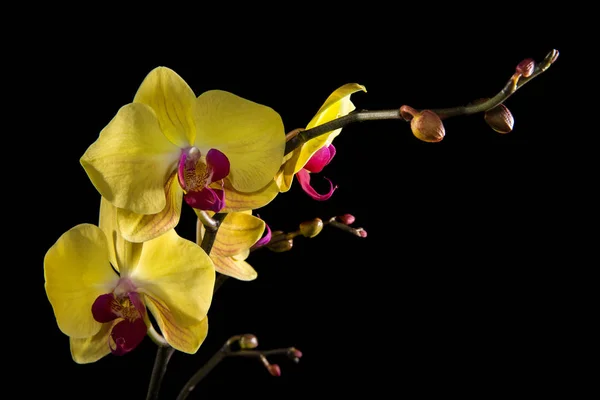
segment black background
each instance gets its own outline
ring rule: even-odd
[[[58,24],[40,38],[49,57],[41,56],[30,78],[43,104],[44,123],[35,125],[45,162],[34,166],[38,181],[27,202],[39,210],[30,279],[36,288],[26,296],[36,303],[28,314],[27,340],[36,340],[25,364],[15,363],[35,393],[67,399],[92,398],[144,398],[156,350],[149,338],[126,357],[108,356],[94,364],[78,365],[71,360],[67,338],[59,330],[43,288],[43,255],[61,234],[79,223],[96,223],[99,198],[78,160],[121,106],[130,102],[147,72],[160,65],[174,69],[197,93],[220,88],[278,110],[287,131],[305,126],[333,90],[349,81],[365,85],[368,91],[351,96],[358,109],[391,109],[407,104],[415,108],[436,108],[463,105],[475,99],[494,95],[507,82],[519,60],[530,57],[540,61],[553,47],[562,52],[556,64],[505,102],[515,117],[514,131],[503,136],[491,130],[480,115],[447,119],[445,140],[436,144],[420,143],[401,120],[369,122],[347,126],[334,143],[338,151],[332,163],[312,181],[323,191],[326,176],[340,187],[328,202],[314,202],[297,185],[257,213],[274,229],[294,230],[302,220],[351,213],[368,233],[366,240],[329,228],[313,239],[297,238],[292,252],[277,254],[262,249],[248,259],[260,275],[254,282],[227,281],[214,298],[209,314],[209,336],[196,355],[174,354],[164,380],[161,399],[173,399],[187,379],[233,334],[255,333],[262,349],[295,346],[305,354],[298,365],[283,357],[270,359],[281,366],[282,377],[271,377],[257,360],[227,359],[203,381],[189,398],[304,394],[330,396],[366,393],[377,399],[393,393],[414,398],[449,395],[487,397],[502,393],[535,393],[540,387],[557,391],[562,386],[560,337],[555,316],[562,313],[561,292],[555,287],[561,271],[540,259],[557,251],[544,240],[557,234],[557,217],[549,218],[547,204],[556,194],[564,154],[547,150],[561,144],[564,131],[557,124],[567,84],[565,68],[571,58],[559,14],[506,9],[470,14],[459,6],[433,12],[433,7],[412,5],[403,10],[321,15],[318,11],[297,21],[294,11],[276,16],[268,23],[250,20],[242,27],[224,17],[202,18],[184,30],[164,29],[157,21],[163,18],[174,22],[172,12],[156,13],[150,27],[141,31],[110,19],[100,23],[70,20],[66,28]],[[177,232],[192,240],[194,215],[186,208]]]

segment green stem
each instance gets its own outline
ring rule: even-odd
[[[146,400],[154,400],[158,399],[158,397],[162,381],[166,371],[168,363],[175,350],[173,347],[158,346],[157,352],[155,360],[147,393]]]
[[[463,115],[469,115],[489,110],[501,104],[525,84],[530,81],[549,68],[558,56],[558,50],[553,50],[546,55],[542,62],[536,65],[532,74],[528,77],[512,77],[501,91],[493,97],[483,103],[447,108],[430,110],[440,115],[438,116],[442,119]],[[347,115],[307,130],[300,130],[297,134],[289,135],[289,139],[286,143],[285,154],[287,154],[299,147],[304,143],[312,139],[337,129],[340,129],[352,123],[375,120],[388,120],[397,119],[404,120],[401,115],[398,109],[389,110],[374,110],[376,111],[363,110],[355,111]]]

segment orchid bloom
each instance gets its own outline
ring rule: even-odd
[[[214,263],[216,271],[222,274],[244,281],[250,281],[257,278],[257,273],[251,265],[245,261],[249,255],[251,249],[259,247],[269,242],[271,235],[270,227],[261,219],[252,215],[250,210],[245,212],[233,212],[228,214],[221,223],[219,228],[211,251],[210,256]],[[198,222],[198,243],[201,243],[205,230],[199,219]]]
[[[333,139],[339,135],[342,129],[341,128],[311,139],[287,155],[275,179],[280,192],[287,192],[290,188],[295,174],[303,190],[312,198],[320,201],[329,199],[338,186],[334,187],[330,180],[326,178],[330,184],[330,190],[324,194],[320,194],[310,185],[310,173],[320,173],[325,166],[329,164],[335,155],[336,150],[332,143]],[[351,95],[359,91],[367,92],[365,87],[355,83],[351,83],[342,86],[332,93],[309,123],[305,129],[310,129],[346,115],[356,108],[350,100]]]
[[[282,162],[285,145],[285,134],[281,117],[272,109],[221,90],[210,90],[196,97],[185,81],[171,69],[159,67],[150,72],[139,88],[132,103],[123,106],[81,158],[81,163],[93,184],[103,197],[117,207],[118,227],[126,241],[142,242],[155,238],[176,226],[179,221],[183,198],[192,208],[220,212],[229,200],[229,192],[234,202],[239,193],[251,193],[260,190],[270,183]],[[238,203],[238,210],[258,208],[264,199],[258,198],[250,207]]]
[[[213,263],[206,253],[196,244],[180,237],[172,229],[157,238],[144,243],[131,243],[122,238],[116,224],[116,208],[102,198],[99,227],[91,224],[80,224],[63,234],[44,256],[45,289],[61,331],[69,337],[72,357],[76,363],[92,363],[110,353],[122,355],[132,351],[143,339],[151,325],[147,311],[151,312],[165,340],[175,349],[191,354],[196,352],[206,337],[208,328],[207,313],[211,303],[215,279],[215,271]]]

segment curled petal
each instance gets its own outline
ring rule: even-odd
[[[185,194],[184,198],[187,204],[196,209],[218,212],[222,210],[225,204],[224,195],[224,191],[220,189],[213,189],[208,187],[198,191],[191,191]]]
[[[199,148],[203,154],[210,149],[218,149],[226,155],[230,163],[230,172],[228,176],[234,188],[242,192],[254,192],[264,187],[272,180],[282,163],[285,145],[285,133],[282,120],[278,113],[266,106],[258,104],[227,92],[218,90],[211,90],[202,94],[197,98],[196,109],[196,126],[198,130],[195,146]]]
[[[364,86],[354,83],[350,83],[342,86],[334,91],[328,98],[307,126],[306,129],[312,128],[346,115],[353,111],[356,108],[350,100],[350,96],[354,93],[361,91],[367,92]],[[300,155],[296,163],[294,171],[296,173],[300,171],[317,150],[332,143],[333,139],[340,134],[341,128],[310,140],[300,147]]]
[[[309,160],[306,164],[304,168],[312,173],[317,173],[321,172],[323,168],[331,162],[336,153],[335,147],[331,143],[331,145],[323,147],[316,152]]]
[[[310,173],[303,169],[296,174],[296,175],[300,184],[302,188],[309,196],[315,200],[322,201],[327,200],[331,197],[333,193],[337,188],[337,186],[334,187],[331,181],[326,177],[330,184],[330,188],[329,192],[325,194],[321,194],[317,193],[315,189],[310,185]]]
[[[44,259],[44,267],[45,287],[48,298],[53,308],[58,325],[62,332],[71,337],[78,338],[85,338],[95,335],[101,328],[102,324],[94,319],[92,312],[92,306],[99,296],[112,292],[118,282],[119,277],[110,266],[107,238],[100,228],[90,224],[81,224],[64,233],[48,251]]]
[[[189,85],[174,71],[165,67],[157,67],[148,74],[137,91],[134,102],[144,104],[150,107],[155,113],[161,129],[166,137],[174,144],[181,148],[191,145],[195,139],[196,131],[193,116],[195,105],[196,97]]]
[[[271,230],[268,224],[265,223],[265,226],[266,234],[252,246],[252,250],[263,246],[269,242],[271,240],[272,234]]]
[[[225,154],[216,149],[210,149],[207,154],[206,159],[207,166],[210,170],[212,174],[211,182],[218,181],[224,178],[229,175],[230,169],[230,164],[228,159]]]
[[[131,351],[141,343],[147,332],[147,328],[146,324],[142,318],[138,318],[131,321],[124,319],[117,323],[113,328],[110,335],[109,344],[111,352],[116,355],[123,355]]]
[[[176,174],[174,172],[167,181],[164,189],[166,196],[166,202],[165,206],[160,212],[153,214],[138,214],[122,209],[117,209],[117,214],[118,226],[121,234],[128,242],[141,243],[155,238],[174,228],[179,223],[182,205],[183,191],[177,183]]]
[[[121,108],[117,114],[102,131],[99,137],[86,151],[80,161],[92,182],[101,195],[118,208],[122,208],[141,214],[150,214],[159,212],[165,207],[165,198],[164,187],[166,179],[175,168],[181,150],[166,138],[160,128],[154,112],[144,104],[132,103]]]

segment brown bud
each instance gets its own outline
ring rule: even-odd
[[[318,235],[322,230],[324,225],[322,220],[320,218],[316,218],[309,221],[302,222],[299,227],[302,235],[309,238],[312,238]]]
[[[529,58],[522,61],[517,65],[516,70],[518,72],[525,78],[531,76],[535,68],[535,62],[533,59]]]
[[[438,115],[432,111],[428,110],[423,110],[415,115],[411,121],[411,129],[415,137],[426,142],[439,142],[445,137],[445,130],[442,122]]]
[[[241,349],[253,349],[257,347],[258,346],[258,342],[256,336],[251,334],[244,334],[239,340],[239,345]]]
[[[278,252],[283,252],[291,250],[293,246],[293,240],[291,239],[287,239],[282,240],[279,240],[275,242],[270,242],[267,246],[271,251]]]
[[[514,119],[511,113],[508,109],[504,104],[501,104],[485,112],[484,117],[487,124],[495,131],[503,134],[511,132],[513,128],[514,124]]]

